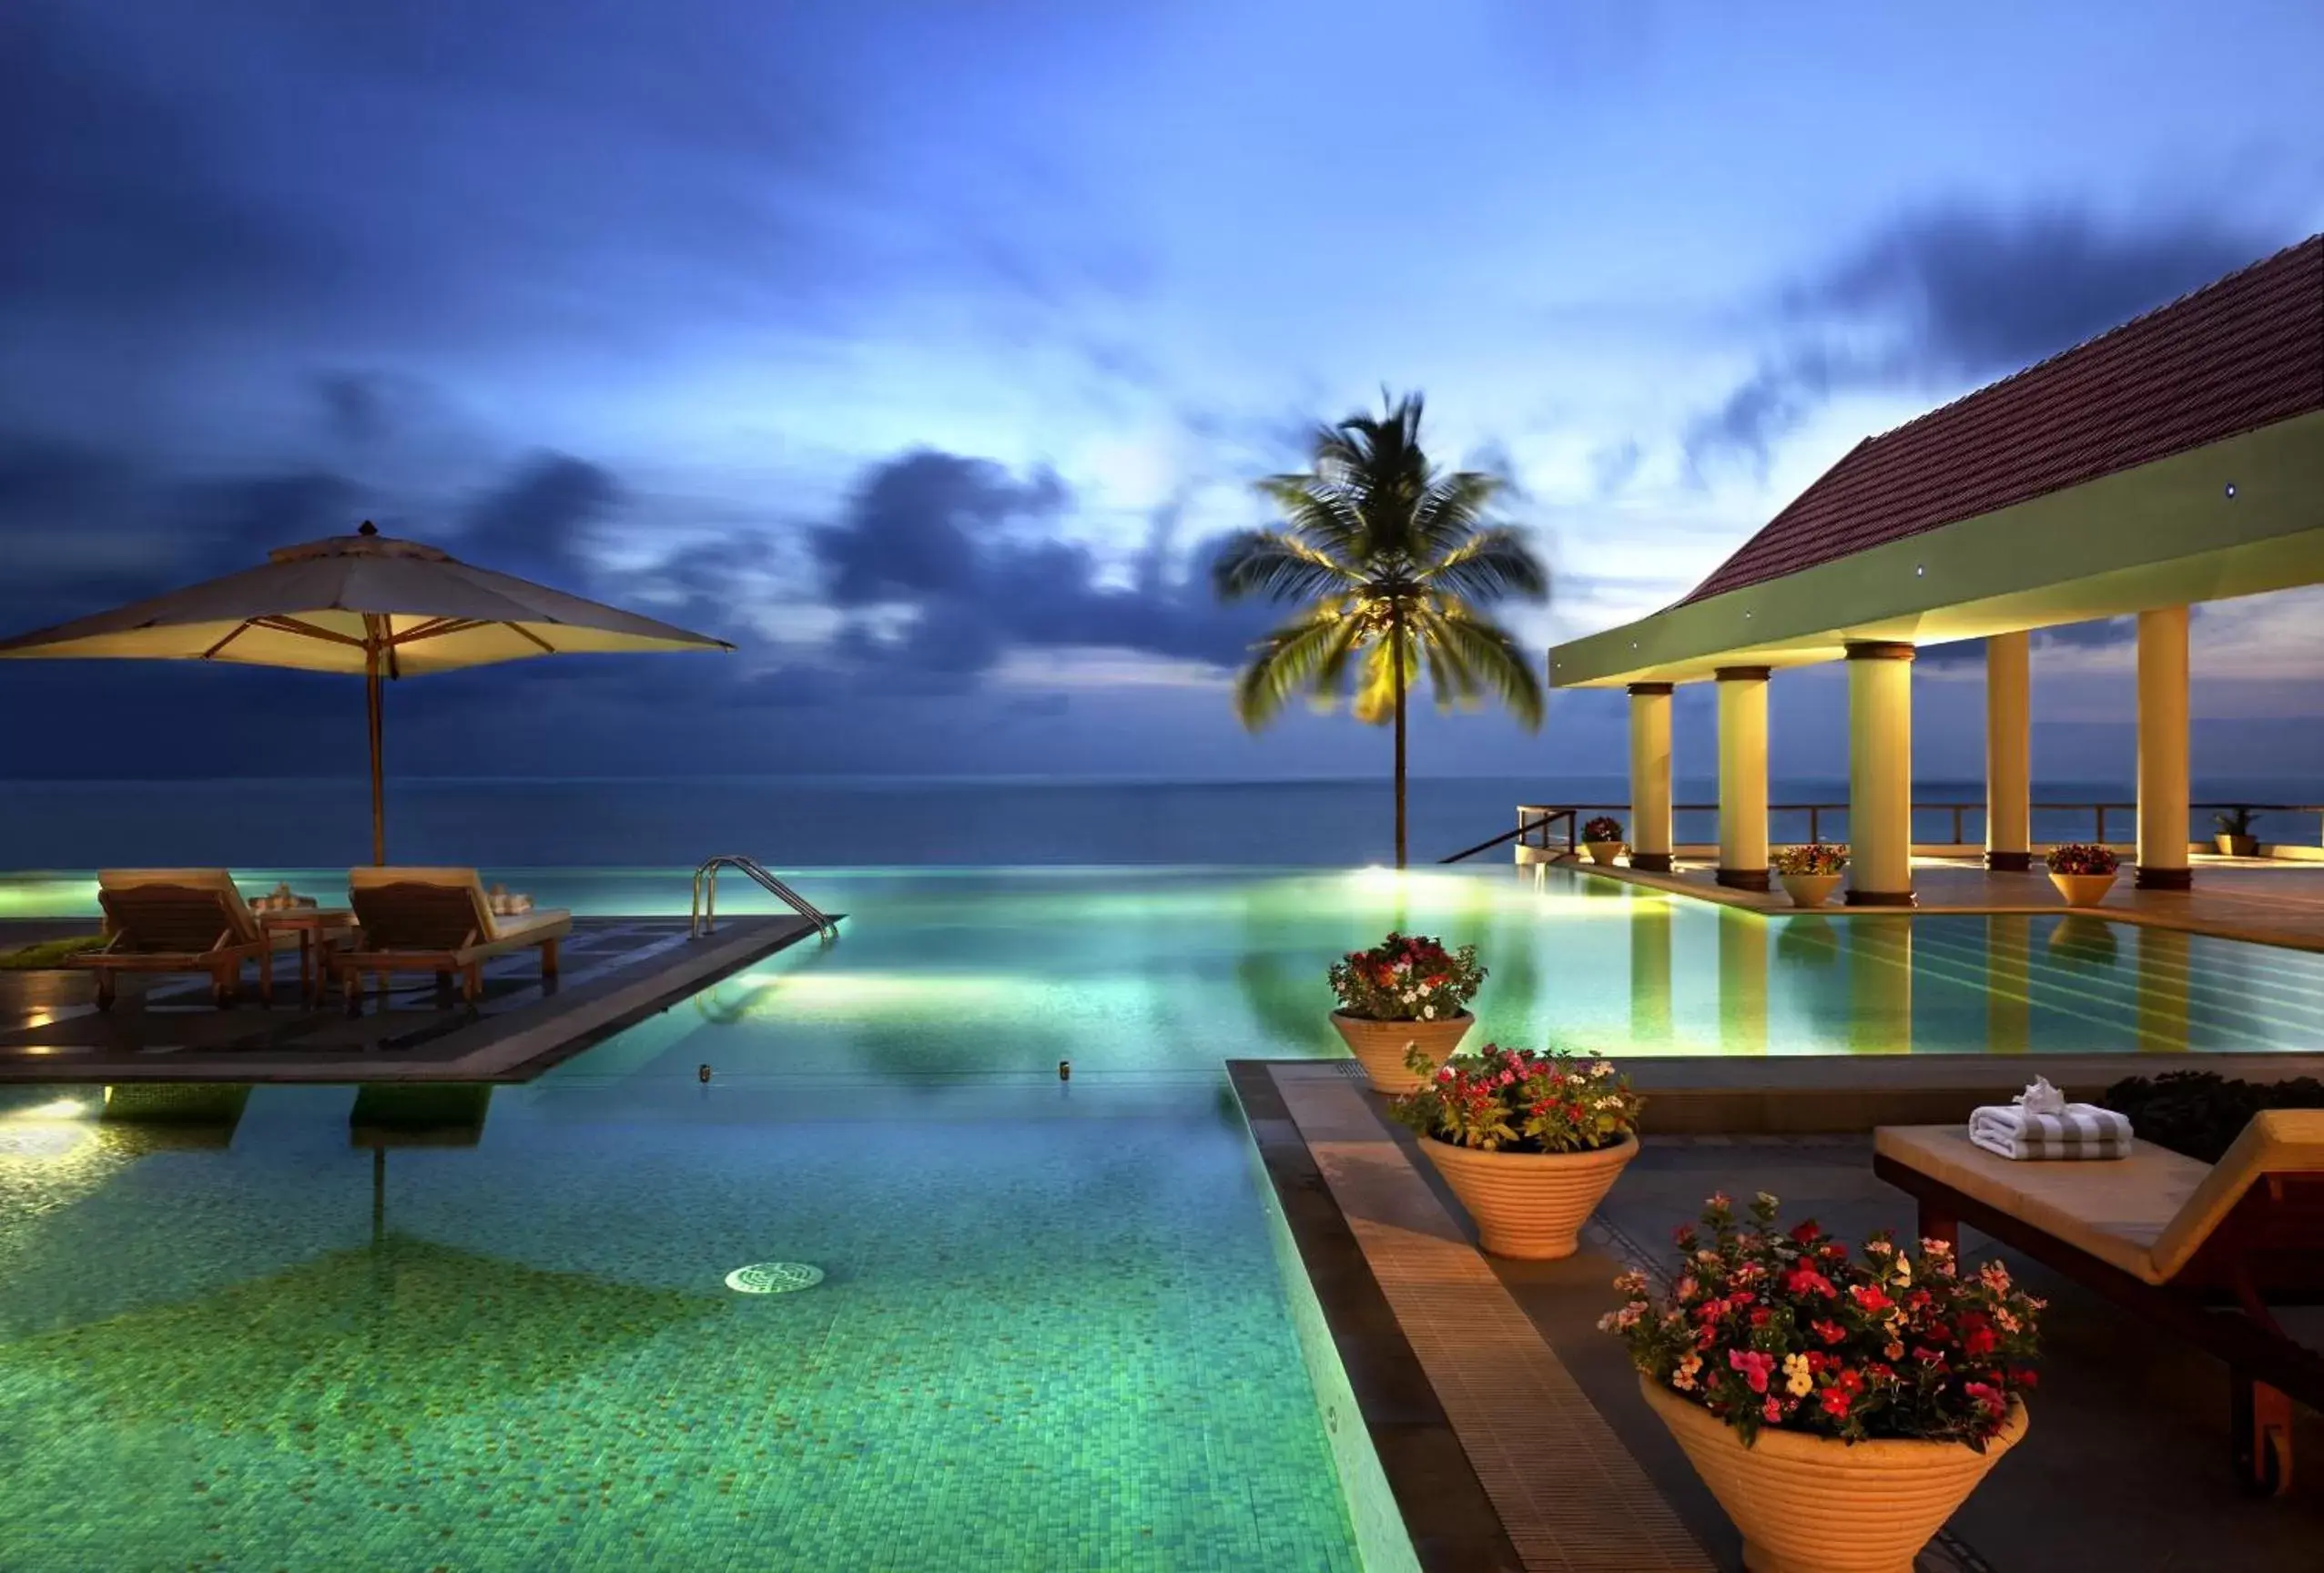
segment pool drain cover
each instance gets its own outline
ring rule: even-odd
[[[725,1282],[729,1288],[739,1293],[758,1294],[785,1293],[810,1288],[823,1281],[825,1274],[819,1267],[804,1263],[778,1262],[751,1264],[736,1269],[726,1275]]]

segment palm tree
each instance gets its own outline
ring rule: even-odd
[[[1335,702],[1357,674],[1353,709],[1361,721],[1395,726],[1395,865],[1406,866],[1406,694],[1425,665],[1441,706],[1473,705],[1489,689],[1531,729],[1540,726],[1544,695],[1536,671],[1512,635],[1478,610],[1502,598],[1547,600],[1549,573],[1517,531],[1486,517],[1504,482],[1485,472],[1436,471],[1419,443],[1423,401],[1416,393],[1389,404],[1381,417],[1360,413],[1316,432],[1310,472],[1269,476],[1257,488],[1283,511],[1284,528],[1246,531],[1226,541],[1213,564],[1214,588],[1225,602],[1251,595],[1304,604],[1300,614],[1260,641],[1236,683],[1237,714],[1253,731],[1265,726],[1295,694]]]

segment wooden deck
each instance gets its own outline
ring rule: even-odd
[[[360,1015],[350,1018],[337,997],[320,1010],[297,1003],[296,970],[270,1010],[250,1001],[222,1010],[210,1005],[207,980],[161,976],[142,986],[127,979],[116,1010],[99,1013],[90,976],[68,971],[0,973],[0,1082],[78,1083],[156,1081],[356,1082],[433,1081],[518,1082],[816,931],[805,919],[786,916],[725,918],[713,935],[689,940],[683,918],[579,918],[563,949],[562,977],[543,980],[534,951],[499,959],[486,966],[482,998],[472,1009],[438,991],[431,977],[404,979],[384,996],[367,992]]]
[[[2136,890],[2127,867],[2101,907],[2088,909],[2110,920],[2300,949],[2324,951],[2324,864],[2197,857],[2192,890]],[[1920,858],[1913,865],[1917,905],[1913,908],[1843,907],[1839,897],[1817,911],[1827,918],[1893,917],[1904,914],[2059,913],[2069,909],[2044,873],[1995,873],[1967,860]],[[1688,863],[1669,875],[1561,859],[1544,866],[1698,898],[1720,905],[1775,914],[1797,911],[1781,888],[1761,894],[1718,886],[1710,865]]]

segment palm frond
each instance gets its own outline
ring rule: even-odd
[[[1544,601],[1549,594],[1549,572],[1521,533],[1506,526],[1490,526],[1474,531],[1456,545],[1419,568],[1416,577],[1430,588],[1462,598],[1484,602],[1507,598]]]
[[[1414,501],[1409,529],[1416,556],[1433,558],[1452,551],[1478,531],[1491,527],[1485,517],[1492,502],[1505,487],[1500,478],[1479,472],[1433,473]]]
[[[1544,715],[1542,680],[1513,635],[1495,623],[1453,611],[1424,608],[1416,617],[1422,636],[1468,674],[1473,693],[1491,692],[1530,729],[1538,729]]]
[[[1357,581],[1348,569],[1294,533],[1252,530],[1227,538],[1213,559],[1211,571],[1215,592],[1223,601],[1233,602],[1255,594],[1277,601],[1307,600],[1345,593]]]
[[[1324,552],[1350,561],[1361,556],[1365,527],[1356,498],[1313,475],[1287,474],[1263,478],[1254,488],[1276,506],[1289,529]]]
[[[1364,633],[1361,622],[1329,604],[1270,634],[1255,646],[1251,661],[1238,676],[1234,695],[1238,715],[1247,728],[1257,731],[1274,719],[1289,699],[1301,693],[1335,694],[1344,680],[1349,650]]]

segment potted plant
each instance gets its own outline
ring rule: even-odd
[[[1437,939],[1391,932],[1382,943],[1365,951],[1350,952],[1330,968],[1329,981],[1339,1004],[1331,1020],[1377,1091],[1397,1093],[1410,1091],[1451,1053],[1475,1020],[1466,1009],[1487,975],[1473,944],[1449,952]],[[1417,1071],[1406,1066],[1407,1055],[1417,1052],[1426,1062]]]
[[[1477,1224],[1482,1249],[1499,1256],[1531,1259],[1558,1259],[1574,1253],[1578,1231],[1638,1150],[1637,1126],[1643,1101],[1608,1061],[1581,1061],[1567,1052],[1537,1052],[1489,1044],[1476,1054],[1455,1054],[1421,1088],[1397,1100],[1392,1112],[1420,1135],[1419,1148],[1444,1177]],[[1427,1069],[1416,1053],[1411,1059],[1416,1071]]]
[[[1610,864],[1624,848],[1623,828],[1619,821],[1610,816],[1598,816],[1586,822],[1581,828],[1581,839],[1594,862],[1600,865]]]
[[[2098,844],[2072,843],[2055,847],[2046,853],[2046,865],[2051,880],[2069,907],[2091,907],[2102,902],[2116,878],[2119,860],[2110,847]]]
[[[2251,831],[2258,814],[2248,807],[2238,806],[2229,810],[2215,814],[2215,823],[2218,833],[2214,840],[2219,855],[2241,858],[2258,857],[2258,843]]]
[[[1811,1223],[1779,1230],[1776,1198],[1761,1193],[1740,1227],[1726,1197],[1710,1198],[1700,1232],[1684,1226],[1675,1235],[1680,1258],[1665,1295],[1636,1270],[1615,1280],[1627,1303],[1599,1324],[1625,1338],[1646,1399],[1743,1536],[1745,1566],[1809,1572],[1912,1568],[1917,1553],[2025,1429],[2041,1301],[2018,1291],[1997,1259],[1964,1277],[1943,1242],[1923,1241],[1917,1255],[1875,1233],[1857,1257]]]
[[[1778,848],[1771,858],[1771,865],[1795,907],[1812,908],[1824,906],[1838,885],[1848,862],[1848,848],[1844,846],[1817,842]]]

